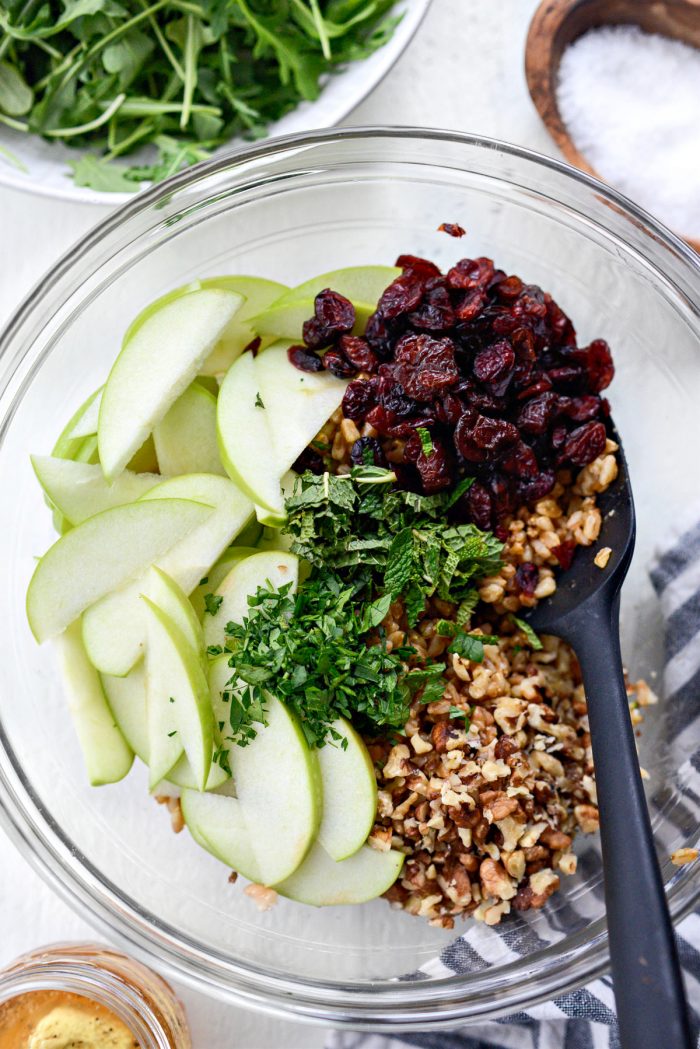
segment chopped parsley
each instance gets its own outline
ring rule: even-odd
[[[217,613],[223,601],[223,596],[209,593],[204,596],[205,612],[213,616]]]
[[[433,452],[434,446],[430,432],[425,427],[419,427],[415,430],[419,437],[423,455],[428,456]]]
[[[254,405],[255,407],[264,409],[265,407],[259,392],[256,392],[256,395]]]

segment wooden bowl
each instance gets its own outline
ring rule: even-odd
[[[622,24],[636,25],[647,32],[659,34],[700,48],[700,0],[543,0],[536,12],[530,25],[526,46],[525,63],[527,81],[530,95],[548,131],[567,160],[581,170],[600,178],[589,162],[577,149],[559,112],[557,101],[558,70],[563,52],[575,40],[589,30],[603,25]],[[700,252],[700,241],[686,238],[687,242]]]

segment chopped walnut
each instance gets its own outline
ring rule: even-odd
[[[269,910],[277,904],[278,894],[274,889],[259,884],[253,883],[246,886],[244,890],[245,894],[252,899],[259,911],[264,912]]]
[[[479,874],[483,892],[485,896],[491,896],[497,899],[508,900],[513,898],[516,894],[516,887],[501,863],[489,858],[483,861],[480,867]]]
[[[594,833],[598,831],[600,821],[598,808],[592,805],[582,804],[574,806],[574,816],[581,830],[585,833]]]

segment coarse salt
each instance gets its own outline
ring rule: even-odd
[[[586,157],[599,175],[679,233],[700,239],[700,49],[625,25],[594,29],[576,40],[563,54],[559,72],[558,108],[578,150]]]

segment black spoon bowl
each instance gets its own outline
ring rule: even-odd
[[[690,1049],[693,1043],[678,956],[644,794],[623,673],[619,631],[620,590],[632,560],[636,531],[634,505],[627,464],[618,435],[611,427],[611,436],[620,444],[618,477],[597,502],[603,516],[600,546],[613,550],[603,570],[594,564],[595,548],[579,549],[570,568],[561,575],[554,596],[540,602],[526,617],[536,632],[556,635],[572,645],[580,663],[587,703],[597,788],[610,955],[622,1046],[626,1049]]]

